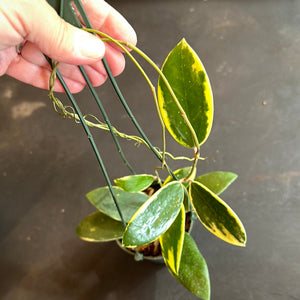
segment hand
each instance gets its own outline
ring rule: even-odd
[[[48,83],[51,69],[43,54],[45,54],[56,61],[60,62],[59,69],[72,93],[76,93],[83,89],[86,84],[76,65],[84,65],[90,79],[95,87],[105,82],[107,76],[101,59],[105,56],[114,76],[118,75],[123,71],[125,64],[124,56],[119,49],[107,43],[103,43],[99,38],[73,26],[61,19],[53,8],[44,0],[0,0],[0,76],[7,74],[21,81],[43,89],[48,89]],[[105,32],[114,38],[136,44],[136,34],[124,17],[103,0],[81,0],[84,8],[94,29]],[[57,80],[54,91],[64,91]],[[17,54],[17,47],[25,40],[21,53]]]

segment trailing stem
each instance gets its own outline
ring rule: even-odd
[[[86,28],[82,28],[86,31],[98,34],[103,41],[112,42],[122,49],[129,57],[134,63],[140,71],[145,78],[147,82],[150,87],[152,92],[154,91],[155,97],[154,95],[155,102],[159,117],[164,128],[164,125],[160,111],[155,91],[154,87],[152,83],[141,66],[125,47],[131,49],[141,56],[144,60],[150,64],[163,80],[175,103],[181,114],[193,137],[194,143],[195,143],[195,147],[199,148],[200,144],[196,134],[193,127],[188,119],[186,114],[179,101],[167,79],[163,73],[153,61],[153,60],[146,55],[143,51],[127,42],[116,40],[104,33],[97,30]]]
[[[102,40],[112,42],[122,49],[126,54],[133,62],[141,73],[149,86],[155,102],[156,108],[160,121],[162,128],[162,136],[163,150],[158,152],[157,148],[153,147],[148,140],[120,133],[113,127],[113,132],[120,136],[140,142],[144,144],[153,151],[160,160],[162,164],[162,168],[165,167],[173,178],[176,179],[176,177],[168,166],[165,160],[165,156],[168,155],[174,159],[172,155],[166,152],[166,148],[165,127],[160,111],[155,87],[141,66],[137,61],[130,53],[126,48],[131,49],[137,53],[155,69],[161,77],[169,91],[181,114],[184,120],[191,132],[195,144],[199,149],[199,144],[198,139],[195,132],[174,92],[167,79],[160,69],[156,65],[146,54],[136,47],[128,43],[116,40],[112,38],[106,34],[96,30],[87,28],[82,28],[89,32],[100,35]],[[105,124],[96,124],[85,120],[88,126],[94,126],[103,129],[108,130]],[[50,92],[49,96],[53,101],[55,109],[57,104],[62,110],[62,105],[58,105],[57,102],[58,99],[54,97],[52,90],[50,88]],[[72,117],[76,120],[78,120],[78,116],[74,113],[69,113],[65,108],[63,113]],[[53,75],[49,85],[53,87],[55,78]],[[194,159],[194,165],[193,169],[195,168],[198,159]],[[184,159],[191,160],[185,157],[175,158],[176,159]],[[93,116],[97,121],[99,120]],[[55,64],[55,69],[57,66]]]
[[[59,63],[53,63],[53,70],[50,76],[49,85],[49,97],[52,101],[54,109],[58,114],[66,118],[72,118],[76,122],[80,123],[80,119],[78,115],[75,111],[73,107],[68,105],[65,106],[54,94],[53,90],[55,82],[56,76],[55,72],[57,67]],[[95,116],[91,114],[88,114],[83,116],[85,122],[88,127],[93,127],[107,131],[110,131],[108,125],[102,122]],[[129,135],[125,133],[121,132],[114,127],[112,127],[113,132],[118,136],[124,139],[135,142],[138,145],[142,144],[150,149],[149,144],[142,138],[138,136],[133,135]],[[172,160],[183,160],[192,161],[195,159],[182,156],[173,156],[170,152],[165,151],[165,156],[169,156]],[[155,151],[162,157],[163,153],[158,147],[154,147]]]

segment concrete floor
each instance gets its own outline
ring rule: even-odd
[[[300,62],[299,58],[300,40],[300,1],[234,0],[136,1],[110,1],[123,13],[136,29],[139,39],[139,47],[143,49],[159,64],[183,36],[199,55],[209,74],[215,97],[215,119],[211,136],[201,150],[207,159],[199,165],[199,173],[219,170],[237,172],[240,178],[222,195],[241,218],[247,230],[248,240],[246,249],[230,246],[211,235],[198,223],[194,226],[193,235],[209,266],[213,300],[275,300],[300,299],[300,183],[300,137],[299,133],[300,107]],[[46,92],[30,87],[4,76],[0,81],[0,298],[4,300],[56,300],[77,299],[126,300],[197,299],[170,276],[164,267],[147,262],[137,263],[113,243],[99,244],[86,243],[76,237],[75,228],[82,218],[94,210],[85,197],[86,192],[105,183],[82,129],[71,120],[64,120],[54,112]],[[151,96],[132,65],[128,63],[126,71],[118,80],[132,109],[154,145],[160,145],[159,126],[154,116],[154,108]],[[97,90],[115,125],[125,131],[136,134],[113,94],[109,82]],[[108,133],[94,131],[111,178],[126,175],[126,170],[118,158]],[[151,172],[157,163],[143,147],[136,149],[130,142],[121,142],[137,172]],[[89,93],[85,91],[76,97],[86,112],[94,112],[94,106],[88,99]],[[170,152],[182,153],[172,141],[169,148]]]

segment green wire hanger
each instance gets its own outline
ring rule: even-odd
[[[56,68],[56,75],[66,93],[67,96],[71,102],[73,107],[79,118],[85,132],[89,140],[97,159],[110,191],[111,194],[119,214],[123,224],[126,228],[126,224],[123,217],[112,187],[111,181],[109,177],[102,159],[99,152],[98,148],[90,131],[85,121],[82,113],[74,97],[70,91],[62,76]],[[75,6],[79,13],[82,20],[87,27],[92,28],[90,23],[80,1],[78,0],[48,0],[48,2],[58,13],[64,20],[77,27],[82,27],[82,26],[77,16],[75,10]],[[112,136],[117,147],[125,163],[134,174],[133,170],[125,158],[118,141],[113,131],[111,124],[99,98],[86,73],[83,66],[78,66],[92,94],[98,105]],[[112,76],[108,65],[104,57],[103,62],[106,66],[109,76]],[[48,57],[46,57],[49,63],[52,65],[51,59]]]
[[[125,222],[114,192],[111,181],[109,177],[102,159],[97,146],[91,133],[89,128],[86,123],[83,115],[75,99],[64,80],[58,69],[56,69],[56,75],[79,118],[85,132],[89,140],[105,179],[119,215],[124,227],[126,227],[126,222]],[[84,9],[80,0],[47,0],[47,1],[65,21],[77,27],[82,28],[84,23],[84,27],[92,29],[91,24]],[[104,56],[102,61],[106,71],[114,89],[117,94],[119,99],[134,125],[146,143],[158,159],[162,162],[162,158],[143,131],[139,125],[127,104],[112,74],[108,64]],[[112,126],[101,102],[83,66],[78,66],[78,67],[84,78],[90,91],[100,110],[112,136],[118,150],[125,164],[134,175],[136,173],[127,161],[115,134]],[[143,260],[143,255],[135,249],[135,260]],[[47,57],[46,58],[52,67],[52,62],[51,58]],[[172,171],[173,170],[169,170],[175,179],[176,177]]]

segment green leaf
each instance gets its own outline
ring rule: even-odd
[[[126,247],[136,247],[148,244],[155,240],[169,228],[179,213],[184,197],[183,186],[178,182],[171,182],[160,189],[149,198],[134,215],[128,224],[123,237],[123,245]]]
[[[245,230],[242,223],[238,217],[228,205],[221,199],[215,194],[202,184],[198,182],[192,182],[190,186],[190,192],[189,190],[192,205],[199,219],[206,228],[212,233],[221,239],[231,244],[238,246],[245,246],[246,242],[246,235]]]
[[[214,193],[218,195],[219,195],[234,181],[235,181],[238,176],[239,175],[229,172],[211,172],[213,173],[208,173],[200,176],[195,179],[195,181],[199,182],[203,185],[205,186]]]
[[[204,258],[199,251],[197,246],[192,237],[186,232],[184,236],[184,241],[181,259],[178,275],[171,271],[171,273],[179,282],[196,296],[205,300],[210,300],[210,282],[208,268]],[[166,267],[170,270],[169,266]]]
[[[124,227],[122,223],[118,221],[114,220],[106,215],[100,212],[95,212],[82,220],[78,226],[76,230],[77,235],[82,239],[86,241],[93,242],[103,242],[110,241],[122,238],[124,231]]]
[[[114,180],[115,184],[124,190],[130,192],[139,192],[144,190],[150,186],[153,182],[154,180],[154,176],[145,174],[141,174],[139,175],[135,175],[127,176],[120,178]]]
[[[181,257],[184,238],[185,228],[185,212],[183,204],[180,211],[180,212],[174,222],[166,232],[160,236],[159,240],[161,245],[162,250],[162,254],[166,263],[166,265],[170,268],[173,273],[178,274],[180,263]]]
[[[141,193],[132,193],[125,191],[118,187],[113,187],[114,194],[116,198],[124,219],[126,223],[131,219],[132,216],[148,198],[147,194]],[[89,192],[86,196],[91,203],[100,211],[114,219],[119,221],[121,220],[113,199],[111,195],[110,191],[108,187],[101,187]]]
[[[193,167],[184,167],[186,168],[176,169],[178,170],[174,171],[174,175],[176,176],[178,180],[186,178],[190,173],[192,168]],[[190,211],[190,206],[188,196],[188,194],[186,190],[187,189],[190,183],[191,182],[182,182],[183,186],[186,188],[184,191],[184,206],[186,211]],[[164,182],[163,185],[165,185],[170,182],[175,180],[174,179],[172,176],[168,176]],[[192,175],[190,179],[193,180],[195,177],[196,173],[196,169],[195,167]]]
[[[163,74],[164,74],[173,90],[197,137],[199,145],[196,145],[191,130],[187,125],[182,115],[182,111],[180,111],[161,76],[159,77],[158,86],[158,93],[157,93],[160,110],[166,127],[175,140],[182,145],[189,148],[197,147],[205,142],[209,135],[211,130],[213,118],[213,96],[209,80],[205,70],[199,58],[192,48],[187,43],[184,38],[169,54],[164,63],[162,69]]]

